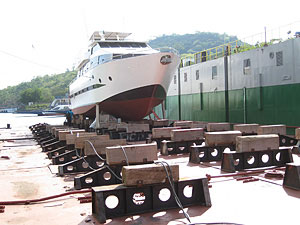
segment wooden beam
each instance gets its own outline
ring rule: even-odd
[[[204,129],[202,128],[195,128],[191,129],[183,129],[171,130],[171,140],[174,141],[186,141],[199,140],[204,138]]]
[[[126,145],[126,139],[112,139],[110,140],[89,140],[93,145],[96,151],[99,155],[104,155],[106,152],[106,147],[119,146],[121,145],[122,146]],[[86,141],[85,140],[84,147],[84,155],[88,156],[89,155],[95,155],[95,153],[90,143]]]
[[[236,138],[237,136],[241,136],[243,134],[239,131],[221,131],[219,132],[206,132],[204,136],[205,136],[205,142],[206,146],[211,146],[230,145],[235,145],[236,143]]]
[[[75,144],[75,139],[76,137],[87,136],[94,136],[98,135],[94,132],[81,132],[83,133],[70,134],[66,134],[66,144],[69,145]]]
[[[153,161],[158,159],[157,156],[157,146],[156,142],[148,144],[124,145],[126,146],[108,147],[106,149],[106,159],[108,164],[110,165],[125,164],[126,166],[126,157],[127,156],[129,164],[153,162]],[[124,149],[126,155],[124,155],[122,148]]]
[[[175,121],[174,123],[174,127],[180,127],[186,129],[191,128],[193,124],[193,121]]]
[[[76,135],[75,140],[75,148],[78,149],[83,149],[85,145],[85,141],[88,140],[94,140],[105,141],[110,139],[109,135],[99,135],[95,134],[97,135],[85,136],[81,136],[77,137]]]
[[[257,129],[258,131],[259,124],[237,124],[235,125],[234,126],[234,130],[240,131],[240,132],[248,134],[256,133],[257,135]]]
[[[260,135],[265,134],[277,134],[286,135],[286,125],[285,125],[279,124],[281,125],[267,125],[261,126],[258,128],[258,132],[256,132]]]
[[[242,136],[236,137],[236,152],[248,152],[257,151],[270,150],[279,149],[279,136],[275,134],[268,134],[266,135],[260,135]]]
[[[71,130],[63,130],[58,132],[58,137],[60,141],[66,141],[66,136],[67,134],[71,134]],[[75,130],[72,130],[72,133],[75,134],[79,133],[83,133],[86,131],[83,129],[79,129]]]
[[[181,127],[163,127],[161,128],[153,128],[152,131],[152,138],[166,138],[170,139],[171,137],[171,132],[172,130],[181,129]]]
[[[207,130],[208,132],[223,131],[229,131],[230,129],[230,123],[208,123],[207,126]]]
[[[139,185],[152,184],[163,183],[168,182],[168,180],[165,170],[163,166],[159,164],[146,164],[142,165],[137,165],[123,166],[122,169],[122,176],[123,184],[127,186],[134,186]],[[170,165],[170,167],[174,181],[178,181],[179,179],[179,165]],[[170,173],[169,169],[168,172]]]

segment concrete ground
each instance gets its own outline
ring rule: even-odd
[[[255,176],[260,179],[256,182],[244,183],[232,177],[226,178],[215,178],[210,181],[211,188],[209,188],[212,205],[211,207],[205,207],[195,206],[184,209],[190,215],[192,223],[225,223],[252,224],[299,224],[299,203],[300,191],[282,187],[282,179],[266,179],[263,173]],[[60,177],[56,176],[57,166],[52,165],[46,154],[41,152],[41,149],[34,140],[24,140],[18,141],[0,142],[0,201],[35,199],[66,192],[74,186],[73,179],[74,175]],[[91,203],[80,204],[77,198],[88,194],[77,194],[35,204],[6,206],[4,213],[0,213],[0,224],[21,225],[51,225],[55,224],[66,225],[78,224],[85,225],[99,224],[91,215]],[[117,224],[189,224],[182,212],[178,209],[149,213],[127,217],[116,218],[107,220],[106,224],[112,225]],[[176,156],[159,156],[159,160],[164,160],[172,164],[180,164],[180,177],[203,177],[207,174],[214,175],[227,174],[220,171],[220,163],[209,163],[195,164],[189,163],[188,155],[184,154]],[[0,129],[0,139],[8,138],[31,137],[31,131],[27,128],[9,129]],[[294,154],[294,161],[300,162],[299,156]]]

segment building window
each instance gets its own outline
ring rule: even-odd
[[[178,83],[177,82],[177,78],[175,74],[174,76],[174,84]]]
[[[217,79],[217,66],[213,66],[212,69],[212,79]]]
[[[251,64],[250,59],[245,59],[243,63],[243,74],[246,75],[250,75],[251,73]]]
[[[196,70],[196,80],[199,80],[199,70]]]
[[[276,66],[282,66],[283,64],[283,53],[281,50],[280,52],[276,52]]]
[[[187,82],[187,73],[184,73],[184,82]]]

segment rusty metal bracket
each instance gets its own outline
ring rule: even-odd
[[[111,171],[113,171],[117,176],[121,177],[121,171],[123,166],[112,166],[108,167],[112,170],[109,170],[105,165],[99,169],[96,170],[75,178],[74,179],[74,185],[75,189],[79,190],[83,188],[87,188],[106,185],[117,184],[121,183],[121,181],[116,178],[112,173]]]
[[[221,167],[222,171],[230,172],[241,171],[241,170],[257,168],[275,166],[284,166],[288,163],[293,162],[292,154],[291,151],[291,147],[282,147],[279,149],[262,151],[248,152],[236,153],[238,152],[227,153],[223,153],[222,162]]]
[[[130,215],[134,215],[149,212],[178,208],[169,184],[165,183],[166,184],[157,184],[145,185],[141,187],[127,187],[123,184],[98,187],[92,188],[92,215],[101,223],[105,223],[107,219],[112,218]],[[182,180],[174,183],[175,191],[178,196],[180,201],[184,207],[195,205],[199,205],[209,207],[211,206],[211,201],[208,186],[208,182],[207,178],[200,178],[202,179],[186,180]],[[169,198],[163,199],[161,192],[163,190],[169,192]],[[192,190],[189,192],[185,191],[188,189]]]
[[[217,161],[221,161],[223,153],[226,148],[229,148],[230,151],[235,151],[235,145],[231,145],[227,146],[216,146],[212,147],[206,146],[192,146],[190,147],[190,151],[189,162],[194,163],[206,162]]]
[[[297,166],[295,163],[287,163],[286,166],[285,174],[283,182],[283,186],[286,187],[291,188],[296,190],[300,190],[300,167],[299,163]]]
[[[205,141],[203,140],[184,141],[177,142],[173,141],[167,141],[165,140],[161,142],[161,144],[160,153],[163,155],[169,155],[176,154],[189,153],[190,151],[190,147],[196,144],[196,145],[200,145]]]

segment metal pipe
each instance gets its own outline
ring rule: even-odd
[[[48,200],[65,196],[74,194],[91,193],[91,189],[87,189],[89,190],[85,190],[73,191],[64,193],[56,195],[54,195],[42,198],[29,200],[25,200],[9,201],[4,201],[0,202],[0,205],[25,205],[33,203],[35,203]]]

